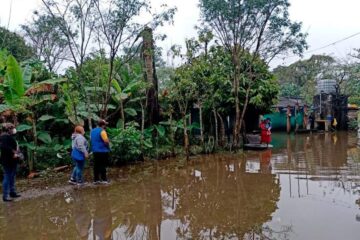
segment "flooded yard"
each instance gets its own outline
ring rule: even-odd
[[[273,134],[273,149],[260,152],[247,151],[243,154],[222,154],[194,157],[187,163],[180,159],[169,160],[127,167],[119,170],[110,186],[75,188],[69,188],[64,192],[53,195],[21,200],[11,204],[0,204],[0,239],[157,239],[318,239],[342,239],[360,239],[360,151],[357,147],[356,135],[344,133],[327,134],[297,135]]]

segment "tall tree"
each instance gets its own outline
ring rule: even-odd
[[[32,57],[33,55],[33,49],[29,46],[28,46],[23,38],[19,35],[6,29],[7,28],[0,27],[0,49],[5,49],[19,61],[23,61],[28,59]]]
[[[280,95],[287,97],[303,97],[307,103],[311,104],[313,100],[313,97],[316,93],[316,80],[318,77],[325,78],[333,78],[332,69],[335,68],[336,60],[330,56],[324,55],[312,55],[309,59],[303,60],[298,61],[288,66],[280,66],[274,69],[273,72],[275,76],[278,80],[281,85],[281,90]]]
[[[61,65],[64,60],[68,60],[70,54],[66,37],[62,32],[59,26],[60,19],[54,18],[49,15],[41,15],[36,12],[32,21],[26,25],[20,26],[25,33],[25,37],[30,44],[34,50],[38,58],[44,61],[49,71],[51,72],[55,71],[56,72]]]
[[[297,54],[301,54],[306,46],[305,37],[307,36],[301,32],[301,23],[290,21],[288,11],[289,5],[288,0],[276,0],[272,1],[262,0],[200,0],[200,5],[202,21],[214,30],[216,36],[231,55],[233,66],[233,79],[232,84],[235,101],[236,117],[234,131],[234,138],[233,145],[238,146],[242,124],[250,99],[250,93],[257,79],[255,75],[250,71],[246,71],[249,76],[250,81],[245,82],[240,80],[243,78],[241,58],[242,55],[249,53],[253,56],[254,60],[259,57],[268,63],[278,55],[290,52]],[[245,101],[242,105],[240,101],[240,89],[245,89]]]
[[[150,11],[149,3],[145,0],[115,0],[109,1],[109,4],[104,4],[98,0],[94,1],[96,8],[96,15],[99,20],[96,27],[99,45],[104,44],[105,51],[108,53],[109,65],[108,88],[105,94],[101,116],[106,117],[108,113],[107,105],[108,105],[110,98],[111,83],[114,76],[114,63],[115,59],[123,49],[127,49],[131,50],[122,52],[122,62],[119,64],[124,64],[133,58],[137,54],[141,44],[138,42],[144,29],[149,26],[153,29],[160,25],[161,25],[172,20],[177,8],[168,8],[164,5],[165,10],[159,13],[151,14],[151,20],[144,24],[139,24],[136,19],[142,11]]]
[[[95,13],[95,0],[70,0],[66,1],[56,0],[41,0],[45,8],[45,15],[48,15],[52,17],[54,22],[56,22],[62,34],[65,36],[67,45],[70,53],[70,61],[74,64],[76,71],[75,81],[68,82],[68,86],[80,93],[81,101],[85,103],[86,111],[90,113],[90,101],[88,96],[82,85],[84,78],[84,74],[82,68],[87,56],[89,52],[89,47],[94,31],[96,21],[94,11]],[[70,97],[69,98],[70,103],[74,117],[74,123],[80,122],[80,119],[77,113],[78,112],[77,105],[77,100]],[[91,115],[88,115],[87,120],[91,129]]]
[[[158,81],[156,73],[155,60],[155,49],[153,32],[151,28],[147,27],[142,31],[143,40],[142,55],[144,63],[144,70],[145,78],[150,86],[151,86],[147,92],[147,102],[148,124],[149,126],[159,123],[159,113],[158,90]]]

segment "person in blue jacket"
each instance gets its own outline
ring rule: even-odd
[[[108,123],[104,120],[99,120],[96,128],[92,130],[90,135],[91,143],[91,150],[93,154],[94,158],[94,184],[98,184],[100,183],[104,184],[108,184],[108,181],[106,173],[106,168],[109,161],[110,143],[108,136],[106,132],[106,127]]]
[[[81,126],[76,126],[75,129],[74,133],[72,135],[72,149],[71,156],[74,162],[75,162],[75,166],[71,176],[71,179],[69,181],[70,184],[78,184],[80,185],[84,183],[83,178],[83,172],[85,164],[85,160],[89,157],[88,150],[88,144],[86,139],[84,136],[85,132],[83,127]]]

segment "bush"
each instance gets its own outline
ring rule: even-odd
[[[348,126],[349,130],[357,130],[358,128],[358,120],[354,119],[354,120],[349,121]]]
[[[131,124],[124,129],[108,129],[109,135],[111,140],[112,158],[112,162],[117,165],[125,164],[126,163],[139,160],[142,158],[141,145],[141,132],[136,128],[134,124]]]

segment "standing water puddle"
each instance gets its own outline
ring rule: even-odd
[[[357,140],[355,135],[344,133],[336,134],[292,135],[274,134],[273,139],[274,149],[260,152],[246,152],[242,155],[221,154],[195,157],[188,163],[178,160],[163,161],[128,167],[119,171],[119,176],[126,181],[115,181],[109,186],[102,186],[94,188],[75,189],[65,193],[52,196],[45,196],[0,206],[0,239],[166,239],[327,239],[360,239],[360,199],[360,151],[357,147]]]

